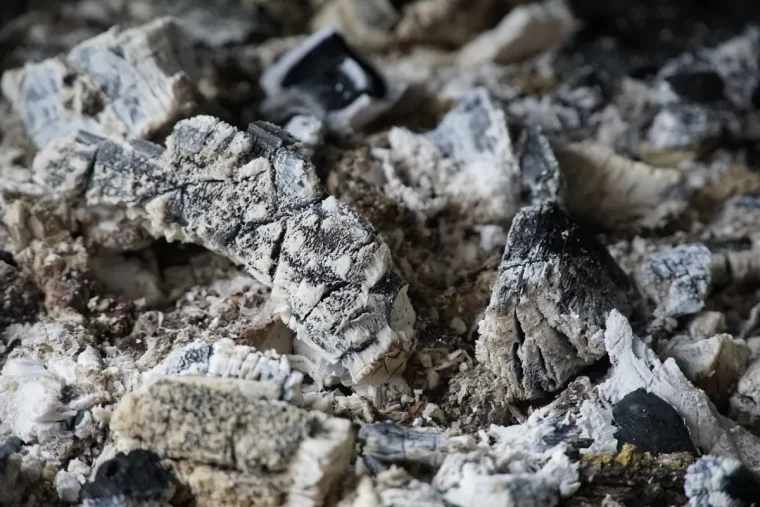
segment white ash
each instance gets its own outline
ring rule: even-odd
[[[635,277],[640,290],[655,306],[654,314],[658,317],[678,317],[696,313],[703,308],[712,277],[712,256],[710,250],[702,244],[686,244],[659,252],[647,258],[637,271]]]
[[[755,504],[758,482],[738,460],[707,455],[688,467],[685,479],[685,492],[689,502],[689,507],[750,507]]]
[[[545,3],[533,3],[516,7],[493,29],[483,33],[463,47],[457,55],[461,66],[474,66],[489,61],[501,63],[512,63],[561,46],[569,37],[578,25],[565,0],[553,0]]]
[[[632,313],[636,300],[626,275],[592,234],[570,220],[556,204],[546,204],[523,208],[513,222],[488,307],[480,324],[480,338],[476,346],[476,357],[506,383],[511,399],[533,399],[561,389],[574,374],[605,355],[603,340],[606,316],[613,308]]]
[[[685,336],[673,338],[657,351],[662,360],[672,357],[689,380],[708,394],[716,402],[726,399],[730,396],[735,385],[747,368],[749,352],[743,340],[735,340],[730,334],[719,334],[700,340],[695,340]]]
[[[68,504],[77,503],[82,486],[75,475],[61,469],[55,476],[54,483],[58,496],[62,501]]]
[[[450,454],[434,478],[432,483],[435,488],[442,492],[445,500],[453,505],[462,507],[475,504],[492,505],[505,505],[519,507],[537,507],[557,504],[561,498],[571,496],[579,488],[578,464],[572,463],[565,453],[567,444],[561,443],[549,448],[542,441],[542,428],[527,431],[521,426],[502,427],[492,426],[487,434],[494,444],[466,454]]]
[[[353,446],[353,435],[350,422],[294,407],[285,402],[258,398],[255,393],[247,393],[241,384],[232,384],[226,379],[179,377],[164,377],[148,383],[138,391],[123,398],[111,421],[111,428],[116,437],[117,447],[121,450],[140,448],[151,450],[163,458],[219,466],[248,474],[248,479],[241,482],[242,487],[251,482],[258,483],[264,495],[263,502],[282,496],[292,505],[320,505],[348,466]],[[179,473],[199,474],[204,468],[192,466]],[[194,478],[188,478],[192,488]],[[267,500],[265,495],[274,495]]]
[[[192,48],[172,18],[164,18],[141,27],[122,31],[116,27],[75,47],[68,55],[28,65],[22,70],[4,75],[2,84],[3,92],[21,114],[29,134],[39,149],[43,148],[52,140],[70,135],[80,129],[94,134],[136,138],[144,138],[165,128],[192,111],[197,106],[193,81],[197,77]]]
[[[756,357],[738,381],[735,391],[730,400],[730,416],[739,423],[753,428],[757,427],[760,422],[760,361]]]
[[[746,110],[751,110],[755,108],[752,99],[753,93],[756,89],[759,82],[760,72],[760,29],[753,26],[746,29],[743,33],[712,49],[705,50],[703,56],[711,63],[722,78],[725,85],[725,94],[735,107]]]
[[[9,432],[27,442],[45,442],[68,433],[66,422],[75,416],[77,411],[61,401],[66,382],[64,378],[46,369],[43,363],[29,358],[17,358],[6,361],[0,379],[0,429],[3,434]]]
[[[686,104],[675,104],[663,108],[656,116],[647,134],[647,140],[652,146],[664,150],[686,149],[698,147],[708,140],[715,138],[720,135],[722,127],[721,119],[715,113],[701,106]]]
[[[403,469],[392,467],[390,469],[380,473],[375,477],[363,476],[356,490],[356,497],[352,499],[350,503],[341,503],[339,507],[381,507],[446,507],[446,503],[441,494],[429,484],[415,479]]]
[[[326,133],[324,123],[315,116],[302,114],[293,116],[284,127],[283,129],[299,141],[305,154],[309,156],[313,155],[323,142]]]
[[[197,242],[241,264],[262,283],[272,287],[272,294],[283,319],[322,361],[345,367],[354,381],[381,381],[404,368],[406,351],[411,347],[414,313],[406,295],[406,286],[392,269],[389,250],[376,231],[334,198],[325,196],[308,159],[288,147],[289,137],[270,124],[252,125],[247,134],[211,117],[202,116],[179,122],[167,142],[167,149],[144,141],[127,142],[82,136],[71,142],[85,154],[92,152],[91,144],[97,144],[87,188],[78,188],[89,204],[125,207],[141,219],[153,234],[175,240]],[[208,213],[208,202],[228,201],[223,211]],[[222,157],[218,154],[219,147],[227,147]],[[39,157],[51,156],[45,151]]]
[[[355,52],[334,28],[326,28],[311,35],[299,47],[283,56],[276,64],[268,68],[259,82],[268,97],[263,107],[265,112],[275,118],[287,118],[297,114],[309,113],[324,121],[328,128],[342,133],[360,129],[390,109],[404,92],[404,86],[386,80],[384,76],[359,54]]]
[[[720,414],[704,392],[691,384],[671,358],[661,362],[653,351],[634,334],[626,318],[616,310],[608,316],[605,334],[605,344],[613,366],[610,377],[601,386],[601,391],[610,402],[616,403],[627,394],[641,387],[658,396],[672,406],[683,418],[695,445],[705,453],[739,460],[752,471],[760,473],[760,439]]]
[[[382,422],[371,424],[363,424],[360,429],[358,437],[362,445],[362,452],[365,457],[386,464],[412,465],[419,464],[438,469],[448,454],[454,452],[465,452],[474,447],[474,442],[469,442],[467,438],[450,437],[440,431],[432,429],[410,429],[391,423]]]
[[[507,224],[518,209],[520,188],[518,163],[514,153],[505,115],[484,88],[476,88],[462,99],[443,119],[435,130],[421,136],[403,128],[393,127],[389,133],[390,150],[375,150],[375,156],[381,160],[386,180],[385,190],[388,195],[403,202],[410,208],[431,216],[436,214],[448,206],[456,206],[469,212],[476,223]]]
[[[684,177],[679,170],[654,167],[642,162],[636,162],[615,153],[612,149],[593,143],[574,143],[553,146],[567,186],[567,206],[571,212],[591,223],[607,227],[623,227],[627,225],[654,228],[681,214],[688,206],[688,193],[684,186]]]
[[[269,382],[279,386],[282,391],[282,399],[289,401],[300,397],[303,372],[293,370],[287,356],[282,356],[271,350],[263,353],[250,346],[236,345],[230,338],[223,338],[210,345],[203,342],[193,342],[181,348],[174,349],[161,363],[151,370],[151,374],[212,376]]]

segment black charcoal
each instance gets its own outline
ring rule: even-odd
[[[620,446],[626,443],[634,444],[641,452],[665,453],[686,452],[697,454],[683,420],[675,409],[659,397],[642,389],[638,389],[623,397],[613,408],[613,416],[615,423],[619,428],[616,437]]]
[[[162,467],[156,454],[150,451],[139,449],[125,454],[120,452],[112,459],[102,463],[98,469],[93,481],[86,484],[83,490],[84,506],[89,507],[113,507],[131,505],[141,502],[167,502],[174,493],[175,481],[172,475]]]
[[[390,108],[400,96],[402,90],[387,81],[383,75],[362,56],[352,49],[339,33],[333,29],[324,29],[312,35],[298,48],[285,56],[262,76],[261,85],[268,97],[268,103],[264,103],[264,109],[278,121],[300,113],[310,113],[324,120],[329,128],[343,131],[360,128],[373,120]]]

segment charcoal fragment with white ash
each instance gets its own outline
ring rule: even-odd
[[[330,128],[338,130],[359,129],[390,108],[398,99],[404,89],[390,82],[364,57],[352,49],[341,35],[333,29],[326,28],[312,35],[297,48],[285,56],[262,76],[261,85],[269,98],[263,108],[273,119],[282,120],[299,113],[311,113],[324,120]]]
[[[345,507],[556,507],[621,506],[758,507],[760,462],[760,7],[750,0],[547,0],[120,0],[12,1],[0,20],[0,506]]]
[[[631,315],[637,304],[635,293],[626,275],[593,234],[571,220],[557,204],[550,203],[523,208],[514,219],[486,313],[480,324],[480,338],[476,347],[477,358],[506,383],[512,399],[534,399],[559,390],[584,367],[605,356],[604,341],[605,318],[615,308]]]

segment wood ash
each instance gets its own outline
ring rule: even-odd
[[[510,507],[666,506],[749,507],[760,505],[760,10],[748,0],[219,0],[67,0],[10,2],[0,19],[0,506],[166,506],[463,507],[477,504]]]

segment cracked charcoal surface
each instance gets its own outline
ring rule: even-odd
[[[619,426],[619,430],[616,434],[619,444],[628,443],[636,445],[638,449],[644,452],[661,453],[687,452],[695,454],[695,449],[683,420],[675,410],[659,397],[642,389],[638,389],[628,394],[617,403],[613,410],[614,421]]]
[[[367,507],[504,505],[512,507],[664,506],[743,507],[757,504],[760,449],[760,7],[747,0],[167,0],[12,0],[0,14],[0,489],[0,506],[262,506]]]
[[[3,92],[20,114],[30,136],[39,148],[43,148],[52,140],[70,135],[79,130],[101,135],[113,135],[131,138],[144,138],[162,130],[192,110],[196,106],[192,80],[197,72],[189,43],[180,29],[170,17],[128,31],[117,27],[97,37],[90,39],[75,47],[68,55],[25,67],[16,74],[4,73]]]
[[[712,279],[712,255],[705,245],[693,244],[695,245],[682,245],[650,256],[639,268],[636,279],[642,292],[655,306],[655,315],[665,317],[678,317],[698,312],[704,305],[704,301]]]
[[[87,186],[79,189],[91,205],[125,206],[143,215],[153,234],[200,243],[240,263],[261,282],[272,287],[273,297],[284,307],[283,320],[327,362],[344,366],[355,381],[391,375],[403,369],[406,350],[410,349],[414,314],[406,297],[405,284],[391,268],[388,248],[370,226],[319,187],[309,160],[287,146],[293,141],[268,125],[252,125],[247,133],[207,116],[179,122],[167,142],[167,149],[144,141],[126,142],[81,136],[74,140],[73,157],[91,156]],[[219,201],[226,204],[217,213],[208,213]],[[56,172],[41,175],[50,182],[56,178]]]
[[[605,314],[616,308],[632,313],[635,301],[627,276],[593,235],[582,227],[573,223],[557,205],[552,203],[523,208],[513,222],[485,316],[480,325],[480,338],[477,345],[477,358],[506,383],[512,399],[533,399],[561,389],[580,369],[604,356],[603,338]]]

